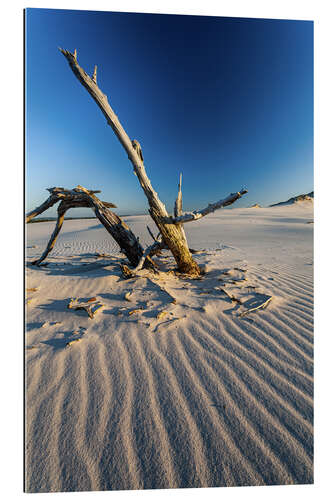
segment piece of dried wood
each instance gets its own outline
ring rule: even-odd
[[[66,343],[66,347],[70,346],[75,343],[81,341],[81,338],[77,338],[79,339],[75,339],[70,341]]]
[[[210,204],[202,210],[190,212],[184,214],[180,216],[174,217],[172,219],[172,224],[181,224],[197,220],[211,213],[220,208],[228,206],[232,204],[241,197],[249,191],[244,189],[236,193],[231,193],[229,196],[214,203]]]
[[[68,305],[67,306],[69,309],[82,310],[86,311],[90,319],[93,319],[96,314],[104,305],[100,302],[99,301],[92,303],[88,303],[79,302],[78,299],[71,299]]]
[[[133,267],[137,265],[143,253],[143,249],[139,243],[136,237],[122,219],[108,208],[116,206],[109,202],[104,202],[95,196],[94,191],[89,190],[79,185],[71,190],[60,188],[49,188],[51,195],[47,201],[26,216],[26,221],[28,222],[37,215],[60,201],[58,208],[58,216],[55,227],[47,246],[45,250],[40,258],[32,262],[32,264],[40,266],[42,262],[52,250],[63,224],[65,214],[68,209],[78,207],[87,207],[92,209],[99,220],[108,232],[116,241],[130,262]]]
[[[268,299],[261,304],[255,307],[249,309],[239,314],[240,317],[244,317],[246,315],[250,313],[258,310],[259,309],[266,308],[267,306],[271,301],[273,297],[269,297]]]
[[[171,326],[169,325],[173,324],[173,323],[186,318],[187,316],[185,315],[181,317],[178,317],[172,318],[161,323],[158,323],[155,327],[153,331],[154,332],[155,332],[161,328]]]
[[[178,194],[175,202],[174,209],[174,216],[177,217],[182,215],[182,173],[180,173],[180,177],[178,187]]]
[[[220,288],[221,291],[233,302],[235,302],[239,304],[242,304],[241,300],[232,295],[228,292],[227,291],[225,288]]]

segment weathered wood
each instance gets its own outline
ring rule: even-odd
[[[86,89],[99,107],[125,150],[132,164],[141,186],[147,198],[150,207],[149,212],[160,231],[163,239],[173,255],[177,263],[179,271],[184,273],[198,275],[200,271],[198,264],[194,261],[188,247],[184,233],[179,225],[169,222],[169,215],[164,204],[161,201],[152,186],[144,168],[141,146],[137,146],[137,141],[133,143],[123,128],[118,118],[111,107],[106,96],[99,88],[94,80],[78,65],[76,52],[73,54],[66,50],[60,49],[60,50],[67,60],[72,71],[79,81]]]
[[[89,194],[81,185],[74,189],[81,193],[82,192],[89,196],[90,204],[94,211],[96,216],[115,240],[116,240],[122,250],[130,262],[132,266],[136,266],[138,264],[143,253],[143,249],[137,238],[124,221],[114,213],[106,208],[98,198],[93,194]]]
[[[256,311],[263,308],[266,308],[269,303],[270,303],[273,298],[274,297],[270,296],[262,303],[255,307],[249,309],[239,314],[239,317],[243,317],[248,314],[252,312]]]
[[[236,193],[232,193],[227,197],[212,204],[210,204],[202,210],[190,212],[184,214],[180,216],[176,216],[172,219],[174,224],[181,224],[192,221],[197,220],[211,213],[220,208],[228,206],[232,204],[241,197],[249,191],[244,189]]]
[[[34,218],[53,206],[61,200],[69,197],[70,196],[76,196],[75,191],[59,187],[46,188],[50,193],[49,198],[39,206],[31,211],[27,214],[25,220],[27,224]],[[77,205],[73,205],[76,206],[89,206],[88,202],[84,205],[85,200],[76,198],[75,200],[73,197],[73,203],[77,202]],[[111,202],[101,201],[104,206],[110,208],[116,208],[117,206]],[[89,195],[102,192],[99,190],[87,190]]]
[[[175,203],[174,210],[174,214],[175,218],[181,216],[182,214],[182,188],[181,190],[182,182],[182,173],[180,173],[180,176],[178,188],[178,194]]]
[[[155,240],[155,242],[151,245],[146,248],[137,266],[132,270],[134,273],[142,269],[147,258],[147,257],[151,257],[162,250],[162,249],[166,248],[166,245],[160,240]]]
[[[180,173],[180,177],[178,187],[178,192],[174,207],[174,217],[178,217],[182,215],[182,173]],[[184,239],[186,239],[186,236],[184,228],[183,229],[183,224],[178,225],[181,230]],[[189,250],[191,254],[195,253],[190,248]]]
[[[47,210],[47,209],[51,207],[59,201],[59,199],[56,194],[52,193],[47,200],[26,215],[26,223],[30,222],[33,218]]]
[[[50,253],[54,246],[58,235],[62,227],[64,219],[65,214],[67,209],[61,204],[64,202],[61,202],[58,208],[58,217],[56,223],[55,228],[51,236],[47,246],[40,258],[32,262],[33,265],[40,265],[40,264],[47,256]]]
[[[51,194],[48,200],[38,208],[28,214],[30,220],[35,216],[61,200],[58,209],[58,217],[55,228],[45,250],[40,258],[32,263],[38,266],[44,260],[54,247],[55,242],[63,224],[65,214],[68,209],[78,207],[84,207],[91,208],[94,212],[96,216],[119,245],[122,251],[126,256],[132,266],[137,266],[143,254],[143,249],[136,237],[123,220],[106,207],[115,205],[109,202],[103,202],[96,197],[93,191],[87,189],[79,185],[75,188],[71,190],[60,188],[48,188]]]
[[[81,310],[82,310],[86,311],[90,319],[93,319],[97,312],[101,310],[104,306],[101,302],[96,299],[95,300],[93,304],[91,301],[83,302],[79,302],[77,298],[73,299],[72,298],[67,306],[68,309]],[[71,341],[66,345],[70,345],[70,344],[75,341]]]

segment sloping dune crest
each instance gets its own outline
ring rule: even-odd
[[[26,317],[26,491],[39,492],[293,484],[313,483],[313,311],[312,246],[312,207],[284,207],[255,211],[236,209],[220,212],[186,228],[190,244],[199,251],[195,257],[208,271],[202,280],[177,279],[169,273],[157,280],[144,273],[135,280],[122,280],[119,268],[120,255],[115,245],[96,221],[67,221],[46,267],[27,267],[28,298]],[[52,229],[52,222],[28,225],[27,261],[40,255]],[[92,320],[84,311],[66,309],[71,298],[97,298],[104,306]],[[144,231],[149,218],[142,216],[127,219],[144,244],[150,242]],[[247,309],[260,302],[263,297],[273,297],[267,306],[242,315]],[[174,264],[168,253],[160,257],[161,270],[167,271]]]

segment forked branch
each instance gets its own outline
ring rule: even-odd
[[[109,104],[107,96],[101,91],[97,84],[96,71],[96,66],[92,78],[78,65],[76,49],[74,54],[66,50],[60,49],[61,52],[67,60],[71,69],[81,84],[85,87],[100,109],[119,140],[132,164],[141,186],[147,198],[149,205],[149,212],[160,231],[163,243],[170,249],[177,263],[179,271],[186,274],[197,275],[201,273],[198,265],[194,260],[189,249],[182,223],[197,220],[220,207],[230,205],[248,191],[243,190],[209,206],[202,210],[197,212],[193,212],[182,215],[182,204],[181,179],[180,180],[177,199],[175,204],[174,213],[175,217],[169,216],[165,206],[161,201],[152,186],[150,180],[146,174],[141,146],[137,140],[131,140],[122,126],[117,116]],[[142,252],[139,257],[140,264],[143,256],[143,255]]]

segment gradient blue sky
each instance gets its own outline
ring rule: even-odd
[[[183,197],[185,209],[201,208],[245,186],[250,192],[233,207],[248,206],[256,202],[267,205],[313,189],[313,23],[309,21],[296,21],[165,15],[38,9],[26,9],[26,202],[28,211],[47,198],[46,186],[75,187],[78,183],[88,188],[103,190],[100,198],[117,204],[119,214],[147,213],[147,202],[125,152],[95,103],[74,76],[58,47],[78,52],[78,63],[91,74],[96,63],[98,67],[98,82],[129,136],[141,143],[147,172],[160,197],[171,211],[176,196],[179,173],[183,172]],[[88,210],[72,209],[68,216],[91,215]],[[54,215],[54,209],[44,215]]]

